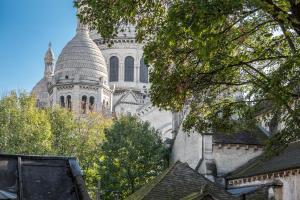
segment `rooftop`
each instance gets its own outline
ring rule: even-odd
[[[155,199],[166,200],[173,199],[171,200],[182,199],[208,199],[210,198],[218,200],[232,200],[237,199],[232,196],[222,187],[210,181],[184,163],[176,162],[176,163],[151,182],[127,198],[127,200],[144,200]]]
[[[270,158],[266,157],[265,154],[251,160],[247,163],[236,170],[230,173],[225,177],[230,180],[240,178],[250,177],[252,176],[259,175],[276,172],[293,169],[300,168],[300,141],[298,141],[288,145],[288,147],[282,152],[278,155],[276,155]]]
[[[232,133],[227,133],[217,132],[213,134],[213,137],[214,143],[221,144],[239,144],[258,145],[264,145],[265,141],[269,138],[268,137],[259,127],[256,127],[250,130],[243,130]]]
[[[76,158],[70,157],[60,157],[38,156],[12,155],[0,154],[0,199],[5,199],[44,200],[90,200],[85,188],[84,182],[82,178],[82,173],[77,161]]]

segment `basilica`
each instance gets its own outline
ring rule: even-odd
[[[143,45],[136,42],[134,26],[128,26],[125,32],[119,33],[117,37],[113,39],[113,45],[109,46],[97,32],[91,31],[84,25],[78,23],[75,36],[66,45],[56,60],[50,44],[44,58],[45,68],[43,77],[33,88],[32,93],[37,97],[37,106],[41,108],[59,106],[66,108],[78,115],[85,115],[91,112],[97,112],[108,116],[133,115],[144,121],[148,121],[161,135],[162,140],[169,144],[171,155],[171,163],[182,162],[187,164],[190,168],[177,164],[178,168],[185,172],[191,169],[203,176],[205,180],[223,187],[222,191],[234,199],[253,199],[300,200],[299,188],[300,182],[300,143],[296,142],[292,144],[282,153],[267,160],[263,159],[264,153],[263,148],[266,140],[271,136],[270,127],[260,124],[250,130],[242,130],[228,135],[224,133],[202,134],[192,131],[187,133],[183,130],[182,123],[189,109],[177,113],[161,110],[151,104],[149,94],[149,79],[148,74],[149,67],[144,63],[143,52]],[[191,188],[191,192],[198,192],[199,188]],[[213,198],[213,193],[211,199],[223,199],[221,198]],[[186,183],[181,182],[184,188]],[[172,167],[171,171],[176,169]]]
[[[165,139],[171,138],[172,126],[172,113],[160,110],[151,104],[148,93],[149,86],[148,75],[148,66],[145,65],[143,55],[143,45],[135,42],[135,29],[131,26],[127,27],[127,31],[119,35],[113,40],[114,45],[110,48],[97,33],[93,31],[89,31],[87,27],[78,22],[76,33],[72,40],[65,46],[56,61],[50,43],[44,58],[45,67],[44,76],[33,88],[32,93],[36,96],[38,108],[58,106],[64,107],[79,115],[84,115],[90,112],[97,112],[108,116],[115,115],[135,115],[144,121],[148,121],[161,133],[161,137]]]

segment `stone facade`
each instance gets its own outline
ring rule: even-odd
[[[60,106],[68,108],[77,114],[85,114],[91,111],[101,112],[106,114],[118,116],[123,115],[135,115],[144,121],[149,121],[152,126],[160,132],[163,139],[172,137],[172,112],[163,111],[152,105],[148,94],[150,86],[148,75],[148,66],[145,65],[143,58],[143,44],[136,43],[134,27],[128,26],[125,32],[121,33],[113,40],[114,44],[110,46],[94,31],[90,31],[84,26],[78,23],[77,31],[75,36],[64,48],[60,54],[56,63],[50,44],[45,56],[45,70],[44,77],[34,87],[32,91],[36,96],[38,107]]]
[[[245,164],[250,160],[262,154],[263,150],[261,145],[229,144],[221,144],[215,143],[214,139],[212,135],[202,135],[194,131],[187,133],[180,129],[177,135],[173,145],[171,156],[171,161],[174,162],[179,161],[183,162],[187,162],[192,168],[198,170],[202,174],[206,175],[207,178],[212,179],[217,179],[230,172]]]
[[[248,162],[250,160],[262,154],[263,150],[263,146],[259,145],[255,145],[235,144],[213,144],[213,157],[215,161],[217,169],[218,169],[218,176],[223,176],[230,172],[234,171],[234,170]]]
[[[108,67],[109,86],[114,89],[112,110],[117,116],[124,115],[135,115],[142,120],[150,122],[151,125],[160,132],[163,139],[172,138],[172,112],[164,111],[152,105],[149,96],[149,90],[150,86],[148,74],[148,66],[145,65],[143,58],[143,44],[137,43],[135,39],[135,30],[134,26],[127,26],[124,32],[118,34],[118,36],[112,40],[113,44],[112,46],[108,46],[106,41],[95,32],[91,30],[90,36],[98,46],[103,54]],[[130,81],[126,80],[126,59],[130,57],[133,59],[133,80]],[[112,57],[118,61],[117,74],[112,81],[110,78],[113,77],[113,70]]]

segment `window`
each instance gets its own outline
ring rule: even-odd
[[[71,111],[72,110],[72,106],[71,97],[69,94],[67,97],[67,108]]]
[[[65,100],[64,96],[61,96],[60,99],[60,103],[61,107],[65,107]]]
[[[89,99],[89,110],[92,111],[94,110],[94,107],[95,99],[92,95]]]
[[[148,83],[148,66],[144,63],[144,59],[143,57],[140,61],[140,82],[144,83]]]
[[[123,80],[133,82],[134,80],[134,61],[133,57],[129,56],[125,58],[125,79]]]
[[[81,106],[82,114],[86,114],[87,102],[87,96],[82,96]]]
[[[118,81],[119,71],[119,61],[117,57],[115,56],[114,56],[110,58],[110,77],[109,81],[111,82],[116,81]]]

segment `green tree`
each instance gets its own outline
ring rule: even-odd
[[[106,131],[106,139],[102,146],[102,154],[100,168],[101,185],[102,197],[106,199],[115,199],[114,195],[118,195],[123,198],[131,194],[160,173],[168,166],[167,151],[158,135],[157,131],[150,127],[149,123],[144,123],[133,117],[121,117],[120,119],[116,120],[111,128]]]
[[[299,53],[300,39],[300,4],[298,0],[186,0],[181,1],[175,0],[152,1],[140,0],[135,1],[123,0],[83,0],[75,5],[80,8],[80,17],[82,21],[98,31],[106,40],[115,36],[118,31],[122,31],[123,24],[136,24],[137,40],[145,43],[145,59],[153,66],[150,70],[151,91],[150,92],[153,103],[162,108],[179,111],[187,104],[191,107],[184,124],[185,129],[195,128],[201,133],[217,129],[227,129],[256,123],[256,113],[265,104],[271,105],[271,110],[261,116],[266,119],[279,119],[285,125],[283,129],[273,137],[270,144],[281,147],[299,137],[300,120],[299,115],[299,75],[300,57]],[[237,99],[237,93],[244,94]],[[237,121],[231,118],[235,114]]]
[[[51,141],[52,137],[51,130],[51,125],[49,122],[47,112],[44,110],[40,110],[36,108],[36,102],[34,98],[30,96],[23,92],[19,93],[15,92],[11,92],[10,94],[0,99],[0,152],[5,153],[35,154],[43,154],[47,153],[51,151]]]
[[[100,146],[104,139],[104,130],[111,126],[111,120],[105,118],[101,115],[96,113],[91,113],[83,117],[79,117],[70,112],[66,109],[58,108],[48,110],[50,119],[53,137],[52,142],[52,147],[54,155],[69,156],[74,156],[78,158],[80,165],[84,172],[84,177],[88,191],[93,198],[95,197],[95,193],[98,185],[99,178],[99,163],[98,159],[101,154]]]
[[[76,131],[79,137],[76,143],[77,148],[77,152],[76,157],[80,160],[80,165],[84,170],[85,175],[84,178],[86,182],[88,190],[90,191],[91,197],[95,198],[95,193],[98,188],[98,183],[100,178],[99,169],[99,158],[102,154],[101,146],[104,141],[105,137],[104,130],[111,127],[112,123],[111,119],[104,118],[103,116],[96,113],[91,113],[84,118],[80,119],[77,124]]]
[[[74,156],[78,158],[81,167],[84,172],[84,177],[88,191],[92,197],[94,197],[99,179],[99,157],[101,154],[101,150],[100,146],[104,139],[104,130],[111,126],[111,120],[107,119],[96,113],[92,113],[84,117],[79,117],[70,112],[66,109],[59,108],[39,109],[36,106],[36,98],[24,92],[18,93],[12,92],[0,99],[0,153],[24,154],[45,155],[68,156]]]

